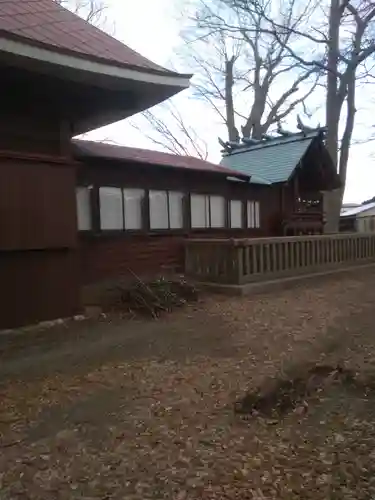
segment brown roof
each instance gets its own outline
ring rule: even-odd
[[[157,72],[175,74],[152,62],[123,44],[69,11],[52,0],[0,0],[0,37],[21,39],[27,43],[44,47],[52,50],[116,65],[145,70],[151,72]]]
[[[248,180],[250,177],[244,174],[195,157],[178,155],[151,150],[122,146],[99,142],[82,140],[72,140],[76,147],[75,153],[79,157],[91,157],[102,158],[153,165],[189,170],[211,172]]]

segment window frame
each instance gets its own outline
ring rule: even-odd
[[[186,234],[190,232],[189,224],[190,224],[188,199],[189,201],[189,193],[184,189],[165,188],[157,186],[149,187],[149,183],[146,186],[132,183],[114,183],[106,182],[92,185],[91,200],[91,230],[83,231],[79,231],[80,234],[85,232],[86,236],[106,238],[107,237],[124,237],[138,235],[151,236],[155,235]],[[151,229],[150,224],[150,191],[160,191],[167,192],[168,214],[168,225],[170,228],[170,193],[177,193],[181,195],[182,223],[182,228],[164,229]],[[122,209],[124,229],[101,229],[100,197],[99,192],[100,188],[114,188],[121,189],[122,195]],[[125,217],[124,190],[143,190],[144,194],[142,201],[142,229],[125,229]],[[85,187],[82,183],[75,187]]]
[[[260,205],[260,201],[255,199],[248,199],[247,198],[245,207],[246,215],[246,229],[249,230],[257,230],[261,229],[261,222]],[[249,205],[250,203],[252,207],[251,211],[252,217],[253,218],[249,217]],[[253,221],[254,225],[250,225],[251,218]]]
[[[149,221],[146,216],[148,213],[148,189],[138,185],[130,184],[125,185],[116,183],[103,183],[94,185],[92,199],[93,221],[91,234],[97,237],[125,237],[129,236],[147,234]],[[121,189],[122,209],[123,225],[123,229],[101,229],[100,195],[100,188],[116,188]],[[141,201],[141,210],[142,220],[141,229],[125,229],[125,209],[124,190],[143,190],[144,195]]]
[[[167,200],[168,204],[168,209],[169,227],[168,232],[182,232],[186,231],[187,225],[187,213],[186,192],[183,190],[169,189],[171,190],[167,190],[168,194]],[[170,209],[171,205],[170,196],[171,193],[181,195],[181,227],[175,228],[171,228],[171,214]]]
[[[148,229],[147,231],[149,235],[156,234],[180,234],[186,232],[187,228],[186,219],[186,193],[184,190],[156,188],[151,188],[147,190],[148,206],[147,220],[148,224]],[[161,192],[167,192],[167,206],[168,224],[168,228],[163,228],[157,229],[151,228],[150,205],[150,191]],[[170,228],[170,193],[178,193],[182,195],[181,203],[182,205],[182,228]]]
[[[96,217],[93,208],[94,205],[93,200],[93,194],[94,186],[90,185],[77,184],[75,187],[76,205],[76,218],[77,230],[78,234],[90,234],[94,232],[95,228],[95,223]],[[78,189],[84,189],[88,191],[88,198],[89,204],[88,211],[90,226],[90,228],[86,229],[79,229],[78,210]]]
[[[235,194],[230,192],[221,190],[215,191],[203,191],[191,189],[165,188],[155,183],[147,183],[146,186],[139,183],[120,183],[108,182],[90,185],[91,217],[91,230],[78,230],[79,234],[84,234],[99,237],[124,237],[136,235],[164,235],[200,233],[217,231],[230,234],[237,231],[256,230],[261,229],[260,206],[259,200],[250,199],[242,193]],[[123,229],[101,229],[99,188],[116,188],[121,189],[122,197],[122,203]],[[141,201],[142,229],[125,229],[125,208],[124,191],[128,189],[140,190],[144,193]],[[150,194],[153,191],[167,192],[168,222],[168,229],[152,229],[150,222]],[[191,200],[194,195],[205,197],[208,214],[207,214],[209,225],[205,227],[192,227]],[[182,216],[182,228],[171,228],[171,211],[170,193],[177,193],[181,194]],[[212,227],[211,197],[219,197],[223,200],[224,208],[224,226]],[[231,228],[231,221],[230,204],[232,200],[241,202],[243,210],[242,217],[242,227]],[[259,227],[249,227],[248,212],[248,202],[253,202],[255,223],[258,216],[259,221]],[[75,187],[87,187],[86,183],[81,183]],[[258,215],[256,209],[258,203]]]
[[[148,190],[141,188],[131,186],[122,187],[123,212],[124,224],[124,228],[123,232],[127,234],[128,233],[139,233],[144,232],[146,223],[145,217],[145,213],[146,199],[148,200]],[[143,195],[141,199],[140,204],[141,223],[139,228],[126,228],[126,221],[125,198],[125,190],[143,191]]]
[[[246,222],[244,214],[244,204],[245,206],[243,199],[242,199],[238,197],[237,198],[233,198],[229,199],[228,204],[228,228],[233,231],[244,230]],[[241,225],[239,226],[232,227],[232,202],[237,203],[235,202],[240,203]],[[247,203],[246,206],[247,208]]]
[[[207,205],[207,196],[209,196],[205,193],[191,192],[189,194],[189,228],[191,231],[195,231],[200,232],[205,231],[210,228],[206,226],[201,227],[197,227],[193,226],[192,221],[192,197],[195,196],[199,196],[204,198],[204,212],[205,220],[208,212],[208,219],[210,222],[210,208],[208,203],[208,208]]]
[[[228,208],[228,201],[226,196],[215,194],[212,194],[208,195],[209,200],[208,204],[209,210],[209,225],[208,229],[215,230],[223,230],[228,229],[228,218],[227,214]],[[223,202],[223,225],[221,226],[214,226],[212,225],[212,221],[211,198],[221,198]]]
[[[100,186],[98,190],[99,212],[99,225],[100,231],[104,233],[111,232],[123,232],[124,230],[124,209],[123,190],[121,187],[115,186]],[[121,207],[122,224],[122,228],[103,228],[102,225],[102,210],[101,201],[100,190],[102,189],[115,189],[119,191],[120,191]]]
[[[217,193],[212,193],[192,191],[189,194],[189,210],[188,208],[189,216],[189,232],[195,232],[216,231],[231,230],[228,226],[228,199],[225,194]],[[205,197],[205,215],[208,214],[208,221],[209,225],[202,227],[193,227],[192,222],[191,204],[192,196],[201,196]],[[222,198],[224,203],[224,217],[223,226],[212,226],[211,205],[211,197]]]
[[[151,189],[148,191],[149,209],[148,213],[149,231],[152,232],[159,232],[170,231],[170,213],[169,194],[167,190],[161,189]],[[167,227],[165,228],[152,228],[151,225],[151,194],[152,192],[159,193],[165,193],[166,195],[166,207],[167,223]]]

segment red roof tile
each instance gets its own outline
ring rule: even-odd
[[[147,59],[136,52],[69,11],[52,0],[0,0],[0,36],[20,38],[29,43],[45,47],[51,50],[59,51],[90,59],[102,61],[120,66],[139,68],[152,72],[173,73]]]
[[[100,142],[81,140],[72,140],[76,147],[76,155],[79,157],[91,157],[102,158],[153,165],[190,170],[211,172],[244,179],[250,179],[247,175],[195,157],[178,155],[151,150],[123,146],[119,146]]]

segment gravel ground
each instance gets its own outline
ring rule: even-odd
[[[374,298],[375,270],[366,270],[356,274],[322,280],[288,290],[243,298],[210,298],[156,321],[129,321],[113,318],[98,322],[86,322],[34,333],[0,336],[0,500],[37,499],[116,499],[120,500],[169,499],[375,499],[375,396],[330,384],[300,407],[281,418],[269,419],[256,416],[246,418],[233,414],[233,403],[247,392],[313,363],[340,363],[364,375],[375,374]]]

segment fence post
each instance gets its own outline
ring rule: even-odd
[[[243,282],[244,270],[243,266],[244,248],[244,247],[239,245],[233,247],[234,252],[236,260],[236,284],[240,284]]]

